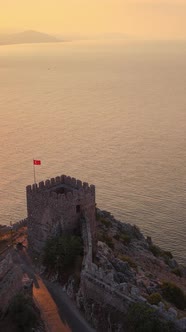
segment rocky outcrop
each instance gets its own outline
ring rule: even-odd
[[[0,256],[0,312],[6,312],[7,308],[13,297],[17,294],[21,292],[26,293],[32,295],[32,281],[23,271],[21,266],[17,261],[17,252],[12,249]]]
[[[105,211],[97,210],[98,228],[97,230],[98,236],[97,250],[92,259],[89,251],[90,247],[86,236],[84,236],[85,253],[80,285],[78,293],[72,295],[73,285],[72,279],[70,285],[69,292],[76,301],[79,308],[83,311],[86,318],[96,329],[96,331],[130,331],[127,328],[127,314],[130,307],[135,303],[144,304],[153,310],[163,329],[170,324],[171,328],[170,331],[185,332],[186,321],[184,317],[184,312],[168,301],[163,297],[162,290],[162,284],[164,280],[171,282],[180,287],[185,293],[186,281],[184,273],[185,268],[180,266],[173,258],[170,252],[166,252],[155,246],[150,238],[146,239],[141,233],[137,227],[117,221],[111,214]],[[86,223],[84,223],[83,230],[84,235],[86,234]],[[175,274],[178,270],[182,277]]]

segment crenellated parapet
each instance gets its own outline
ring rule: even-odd
[[[73,198],[77,198],[77,196],[81,196],[89,194],[95,197],[95,187],[94,185],[90,185],[87,183],[66,175],[62,175],[54,178],[49,179],[44,182],[44,181],[40,182],[37,184],[29,185],[26,187],[27,195],[35,195],[43,193],[44,197],[50,197],[61,200],[72,200]],[[57,193],[57,189],[60,189],[60,186],[65,188],[66,189],[64,193],[64,194]]]

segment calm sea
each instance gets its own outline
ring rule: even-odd
[[[58,175],[66,174],[97,185],[97,203],[100,208],[109,210],[118,218],[126,222],[135,223],[145,234],[152,236],[154,242],[167,250],[171,250],[180,261],[186,263],[186,45],[182,43],[131,43],[119,42],[81,42],[52,44],[0,46],[0,225],[15,222],[26,216],[25,185],[33,183],[32,157],[42,160],[42,166],[36,167],[38,181]]]

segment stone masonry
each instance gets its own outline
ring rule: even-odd
[[[40,253],[47,239],[60,233],[72,233],[77,230],[81,231],[84,244],[84,257],[82,265],[81,279],[80,288],[78,293],[77,300],[83,298],[85,302],[89,299],[103,303],[103,304],[112,306],[118,310],[124,312],[132,301],[128,296],[119,293],[112,285],[108,285],[100,276],[100,272],[98,268],[93,262],[93,253],[95,248],[96,238],[95,196],[95,186],[87,184],[75,179],[63,175],[44,182],[27,187],[28,231],[28,241],[29,249],[36,253]]]
[[[58,234],[70,234],[81,229],[81,219],[84,218],[89,221],[92,240],[94,241],[96,237],[95,199],[95,186],[84,182],[84,183],[68,176],[63,175],[44,182],[40,182],[39,185],[35,184],[31,186],[27,186],[27,201],[28,221],[28,242],[29,250],[36,253],[40,253],[44,246],[47,239]]]

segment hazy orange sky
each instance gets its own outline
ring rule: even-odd
[[[0,32],[14,32],[30,29],[38,30],[44,32],[50,33],[65,34],[77,33],[84,34],[94,34],[112,32],[121,32],[135,37],[150,38],[158,38],[179,39],[186,38],[186,0],[0,0]]]

